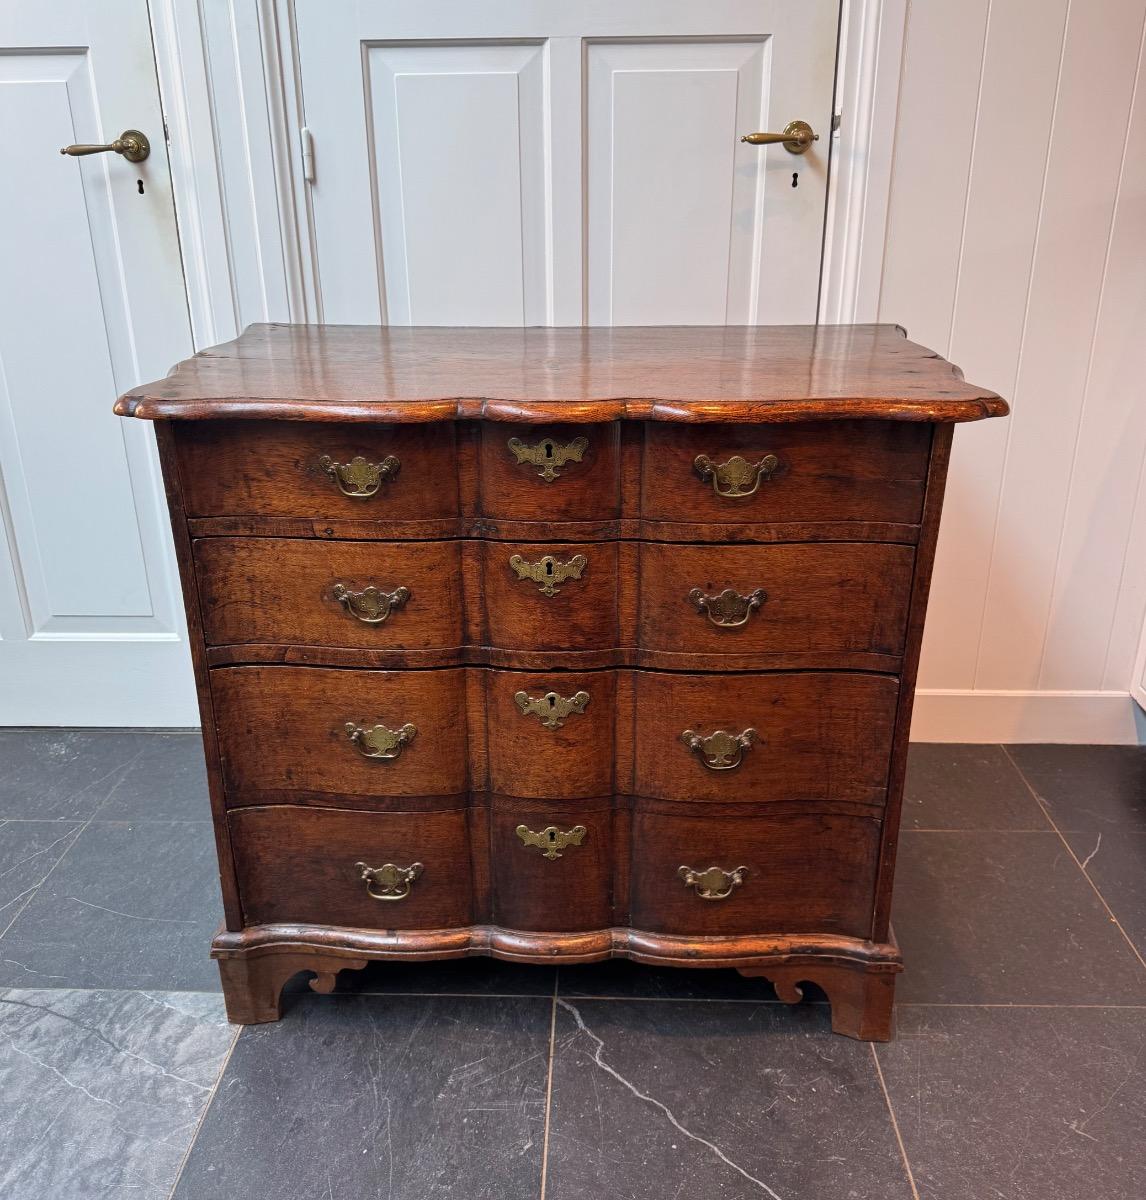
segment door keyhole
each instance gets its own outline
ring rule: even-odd
[[[798,172],[793,172],[792,179],[792,188],[796,188],[798,185]]]
[[[143,179],[138,179],[137,182],[138,193],[141,195],[145,194]]]

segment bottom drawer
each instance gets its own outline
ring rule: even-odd
[[[610,799],[543,802],[497,797],[493,803],[491,826],[491,856],[494,921],[502,927],[535,931],[564,932],[604,928],[612,924],[611,903],[612,856],[612,804]]]
[[[279,806],[232,810],[229,821],[243,910],[247,924],[292,923],[371,928],[445,928],[468,925],[472,918],[472,878],[466,810],[379,813]],[[373,877],[364,880],[360,864],[373,869]]]
[[[754,933],[835,933],[858,937],[869,937],[881,822],[873,818],[807,813],[786,816],[712,817],[675,816],[641,811],[634,816],[632,840],[632,924],[637,929],[685,935],[728,935]]]

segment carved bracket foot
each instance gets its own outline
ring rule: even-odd
[[[831,1008],[832,1029],[836,1033],[866,1041],[890,1041],[894,1030],[894,993],[897,970],[884,968],[876,970],[861,964],[833,963],[816,963],[807,965],[782,965],[739,968],[739,973],[746,977],[765,977],[772,983],[779,999],[789,1005],[804,999],[800,984],[806,982],[819,986],[827,995]]]
[[[277,1021],[282,1015],[284,984],[301,970],[314,973],[309,985],[313,991],[326,994],[333,991],[338,973],[347,969],[360,970],[366,966],[368,959],[347,957],[314,950],[288,950],[262,949],[227,957],[219,957],[218,961],[228,1020],[237,1024],[253,1024]]]

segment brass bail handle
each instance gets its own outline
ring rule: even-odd
[[[787,124],[781,133],[757,132],[744,135],[740,139],[742,143],[757,145],[781,144],[789,153],[803,155],[819,137],[806,121],[796,120]]]
[[[113,152],[122,156],[129,162],[137,163],[146,160],[150,153],[150,141],[141,131],[128,129],[124,131],[115,141],[105,145],[75,144],[61,148],[60,153],[69,156],[84,156],[98,153]]]

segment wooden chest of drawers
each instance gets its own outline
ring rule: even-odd
[[[275,1020],[285,979],[305,969],[319,991],[370,959],[441,958],[481,953],[534,962],[578,963],[614,956],[767,976],[790,1002],[808,980],[827,991],[837,1031],[868,1039],[889,1037],[895,974],[902,968],[888,916],[915,673],[953,423],[1006,413],[1006,405],[891,327],[484,330],[258,326],[119,400],[120,415],[155,419],[179,557],[201,705],[226,921],[213,943],[232,1020]]]

